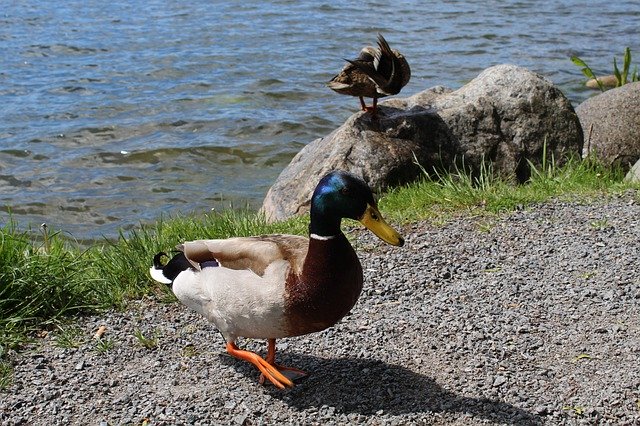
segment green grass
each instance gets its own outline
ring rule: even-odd
[[[158,345],[157,333],[154,333],[153,337],[149,337],[144,335],[144,334],[141,330],[136,328],[133,334],[136,339],[141,346],[147,349],[155,349]]]
[[[488,171],[484,171],[477,178],[465,173],[454,173],[441,176],[437,179],[425,179],[421,182],[392,190],[380,200],[380,207],[384,215],[398,222],[433,219],[442,220],[442,216],[472,212],[477,214],[505,212],[558,197],[575,198],[583,199],[598,196],[604,193],[618,193],[633,185],[623,182],[624,174],[621,170],[607,168],[592,160],[569,160],[565,166],[559,167],[548,164],[540,168],[534,168],[530,181],[524,185],[515,185],[492,176]]]
[[[110,351],[115,347],[115,343],[113,339],[101,337],[94,339],[93,350],[97,353],[103,355]]]
[[[35,326],[41,328],[55,323],[60,319],[99,305],[100,299],[95,290],[96,281],[85,273],[92,266],[86,252],[72,247],[57,234],[45,234],[45,238],[35,238],[27,231],[18,231],[12,222],[0,231],[0,343],[4,346],[12,347],[19,341],[16,337],[24,334]]]
[[[5,355],[8,349],[18,349],[35,336],[37,330],[58,328],[58,345],[70,347],[78,344],[76,332],[68,326],[69,318],[81,313],[94,313],[105,308],[124,308],[128,300],[152,294],[165,298],[172,296],[166,287],[153,282],[148,276],[152,256],[159,251],[168,251],[184,240],[279,233],[307,235],[308,217],[296,218],[268,225],[261,215],[254,212],[230,210],[201,216],[180,216],[160,219],[154,224],[142,225],[136,230],[127,234],[121,233],[115,241],[98,241],[87,249],[46,228],[20,231],[11,222],[0,229],[0,389],[11,383],[10,368]],[[531,181],[524,185],[514,185],[494,177],[486,170],[477,177],[459,173],[427,178],[420,182],[390,191],[381,198],[380,207],[383,214],[393,222],[400,223],[427,219],[444,221],[453,214],[497,214],[557,197],[579,199],[602,198],[603,194],[614,194],[635,186],[624,182],[622,171],[606,169],[594,161],[571,161],[563,167],[547,165],[534,171]],[[108,339],[96,339],[95,350],[101,353],[111,350],[116,342]],[[137,340],[144,346],[154,344],[153,339],[140,333]]]
[[[10,387],[13,381],[13,377],[11,365],[7,361],[0,360],[0,390]]]
[[[81,346],[83,342],[82,330],[77,326],[73,324],[67,325],[61,325],[58,330],[55,334],[55,346],[62,348],[77,348]]]

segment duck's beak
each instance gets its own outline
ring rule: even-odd
[[[384,241],[395,246],[401,246],[404,244],[404,240],[399,233],[385,222],[377,207],[368,205],[363,215],[359,220],[363,225]]]

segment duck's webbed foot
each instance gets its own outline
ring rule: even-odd
[[[283,366],[275,363],[275,352],[276,350],[275,339],[268,339],[268,350],[266,358],[266,362],[276,368],[279,372],[292,381],[309,375],[305,372],[296,368]],[[262,373],[259,379],[259,384],[264,384],[266,376]]]
[[[228,353],[233,357],[247,361],[251,363],[259,369],[262,374],[260,381],[264,382],[263,376],[277,387],[283,389],[286,387],[293,387],[293,382],[279,371],[277,368],[266,361],[257,354],[253,352],[239,349],[234,342],[227,342],[226,347]]]

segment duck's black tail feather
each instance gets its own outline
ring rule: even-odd
[[[151,277],[157,281],[166,284],[170,285],[180,273],[193,267],[182,252],[176,253],[164,266],[161,261],[163,257],[169,257],[165,252],[159,252],[153,258],[153,267],[149,269]]]

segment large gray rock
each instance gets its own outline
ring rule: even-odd
[[[546,149],[546,161],[555,160],[556,164],[562,164],[571,156],[580,157],[583,140],[583,136],[578,118],[571,104],[561,91],[545,78],[524,68],[511,65],[500,65],[489,68],[469,83],[458,90],[432,100],[431,105],[446,124],[458,145],[459,153],[458,160],[463,157],[465,166],[477,172],[485,161],[491,165],[493,172],[503,176],[516,178],[518,182],[526,182],[531,176],[529,162],[537,167],[541,166]],[[406,99],[389,101],[409,107],[425,102],[423,92]]]
[[[625,171],[630,169],[640,157],[640,82],[635,82],[610,90],[586,100],[576,108],[584,133],[584,139],[583,158],[592,153],[605,165],[621,166]]]
[[[308,211],[311,195],[320,178],[332,170],[346,170],[360,176],[374,189],[381,189],[415,180],[420,174],[420,164],[436,164],[441,160],[450,164],[456,151],[447,128],[435,111],[418,106],[407,109],[399,109],[388,106],[380,106],[378,119],[374,119],[367,113],[354,114],[341,126],[326,137],[315,140],[302,149],[282,172],[268,192],[261,208],[269,220],[279,220]]]
[[[332,170],[340,169],[349,171],[364,178],[373,188],[381,189],[415,180],[421,176],[423,172],[467,170],[478,175],[484,164],[489,164],[493,172],[520,182],[526,181],[530,176],[529,162],[537,166],[541,165],[545,144],[548,158],[560,163],[571,155],[579,156],[582,149],[582,131],[577,117],[570,103],[552,83],[542,77],[523,68],[510,65],[500,65],[486,70],[468,84],[456,91],[438,87],[427,90],[405,99],[391,99],[380,104],[379,117],[373,120],[369,113],[356,113],[339,128],[326,137],[315,140],[301,150],[283,171],[266,195],[262,209],[269,220],[278,220],[308,211],[311,194],[320,177]]]

